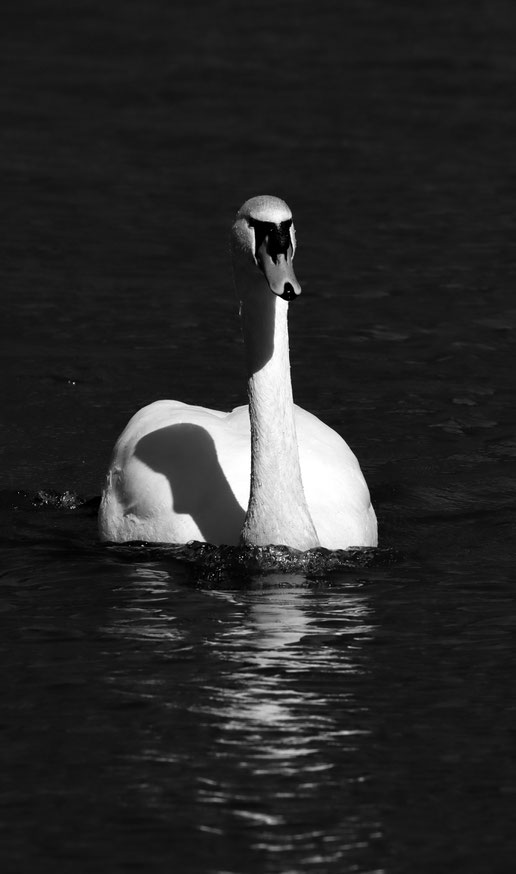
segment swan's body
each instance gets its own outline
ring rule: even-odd
[[[220,544],[280,544],[303,550],[320,545],[331,549],[377,545],[377,524],[368,489],[355,456],[340,436],[316,417],[293,404],[290,377],[287,322],[288,302],[301,292],[291,266],[296,244],[290,211],[284,202],[268,196],[248,200],[238,213],[232,232],[233,269],[240,298],[247,364],[249,404],[226,413],[169,400],[159,401],[141,409],[129,422],[115,446],[102,497],[99,519],[100,539],[120,542],[136,540],[182,543],[197,540]]]

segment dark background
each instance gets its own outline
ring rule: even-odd
[[[316,411],[330,386],[343,404],[353,399],[354,385],[365,377],[398,400],[407,392],[390,361],[400,354],[394,333],[420,343],[426,379],[460,379],[468,365],[479,381],[492,366],[501,378],[509,360],[497,361],[513,322],[515,138],[513,35],[515,14],[511,3],[333,3],[152,2],[23,2],[4,5],[1,54],[2,124],[2,336],[4,408],[8,427],[4,473],[6,488],[64,487],[97,492],[113,439],[133,409],[153,398],[170,396],[228,408],[244,398],[240,343],[227,254],[227,230],[239,205],[254,193],[269,192],[286,198],[294,210],[300,243],[297,268],[307,293],[292,321],[296,398]],[[329,340],[339,349],[320,379],[321,351]],[[442,373],[435,355],[435,337],[454,358]],[[469,362],[467,345],[484,339],[486,360]],[[347,364],[358,335],[367,346],[357,368]],[[383,409],[365,430],[369,434],[388,423]]]

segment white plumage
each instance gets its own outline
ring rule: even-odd
[[[281,544],[304,550],[319,545],[332,549],[377,545],[377,526],[366,483],[354,454],[338,434],[314,416],[292,403],[287,324],[288,302],[301,293],[292,265],[296,244],[291,212],[283,201],[266,195],[248,200],[239,211],[232,229],[232,262],[240,302],[246,353],[249,404],[227,413],[170,400],[158,401],[136,412],[117,441],[105,483],[99,515],[99,531],[102,540],[121,542],[136,540],[176,543],[198,540],[219,544]]]

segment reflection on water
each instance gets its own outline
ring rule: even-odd
[[[325,695],[299,687],[298,677],[331,660],[331,649],[318,651],[308,641],[308,635],[319,636],[322,631],[315,616],[310,615],[310,592],[302,575],[293,575],[289,579],[280,573],[267,576],[267,589],[263,585],[263,580],[257,579],[257,588],[245,598],[245,623],[224,632],[220,639],[212,642],[233,668],[230,674],[224,673],[228,688],[220,691],[224,707],[219,712],[226,720],[226,731],[254,737],[257,730],[282,729],[280,734],[267,743],[260,737],[252,756],[263,760],[271,757],[277,769],[279,759],[288,767],[289,758],[312,755],[311,745],[321,733],[328,737],[336,732]],[[367,613],[362,604],[357,608],[356,599],[350,598],[351,603],[340,604],[340,616],[332,615],[333,624],[347,623],[353,614],[353,634],[362,632],[360,612]],[[361,671],[352,658],[343,660],[342,655],[335,674]],[[273,588],[286,583],[290,588]],[[351,728],[346,734],[354,733]]]
[[[149,566],[135,564],[129,568],[128,578],[134,583],[133,594],[130,604],[113,605],[111,621],[102,631],[131,640],[167,640],[171,642],[181,642],[182,636],[174,617],[163,609],[169,602],[168,594],[169,574],[165,571]]]
[[[357,592],[356,586],[320,597],[303,574],[257,576],[240,592],[189,591],[187,598],[196,601],[196,622],[192,626],[184,588],[178,588],[167,570],[136,563],[129,571],[134,584],[129,603],[113,607],[104,631],[114,638],[155,644],[154,659],[159,657],[174,674],[161,667],[131,678],[131,692],[147,703],[151,699],[162,713],[141,735],[141,746],[132,749],[124,767],[165,768],[139,784],[140,803],[148,810],[162,809],[177,778],[176,769],[187,766],[178,749],[188,756],[190,775],[184,804],[193,806],[194,829],[211,838],[214,853],[231,855],[228,837],[236,828],[247,829],[257,854],[303,852],[313,865],[355,859],[365,847],[369,853],[382,834],[377,813],[368,808],[357,816],[356,788],[369,780],[363,762],[370,731],[367,727],[368,710],[357,691],[367,668],[361,645],[374,634],[372,610],[365,590]],[[107,681],[120,691],[127,679],[113,671]],[[180,664],[194,645],[192,673]],[[312,822],[304,821],[307,808]]]
[[[413,868],[407,834],[433,861],[453,851],[457,832],[469,835],[469,822],[477,823],[478,874],[484,871],[492,834],[500,846],[512,846],[505,809],[516,780],[511,757],[511,673],[502,666],[511,664],[512,572],[499,562],[497,540],[490,555],[484,546],[482,566],[476,562],[484,516],[475,514],[458,522],[455,506],[431,525],[435,537],[447,553],[446,569],[437,550],[422,562],[411,555],[396,564],[342,569],[314,579],[303,572],[269,571],[246,582],[235,577],[225,589],[192,577],[190,565],[166,556],[143,559],[81,542],[81,531],[96,522],[73,511],[31,511],[18,520],[25,539],[10,548],[11,572],[1,576],[4,612],[0,648],[5,670],[4,684],[6,805],[2,814],[11,825],[9,842],[13,859],[27,852],[23,836],[29,827],[43,838],[52,829],[69,858],[97,860],[113,851],[121,863],[158,871],[171,864],[180,870],[240,873],[241,857],[251,873],[298,871],[300,858],[320,874],[329,870],[385,871],[393,847],[402,846]],[[13,810],[21,812],[13,830]]]
[[[289,658],[290,653],[287,647],[299,642],[304,634],[308,632],[311,621],[303,607],[306,596],[306,578],[301,574],[286,575],[273,573],[267,576],[266,581],[270,589],[263,587],[263,578],[256,577],[255,581],[260,593],[255,601],[249,605],[249,624],[245,631],[249,635],[248,646],[259,651],[256,657],[257,664],[265,666],[274,662],[275,658],[281,660]],[[290,588],[276,590],[275,585],[281,588],[282,584]],[[300,590],[296,589],[296,585],[301,586]]]

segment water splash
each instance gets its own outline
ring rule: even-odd
[[[81,509],[86,511],[97,512],[101,498],[86,498],[71,490],[60,491],[42,488],[35,492],[31,492],[23,490],[0,490],[0,509],[9,510],[25,510],[29,511],[33,509],[53,510],[64,511]]]
[[[61,493],[51,489],[41,489],[34,495],[30,497],[31,502],[33,506],[56,509],[71,510],[77,509],[86,503],[85,499],[74,492],[67,490]]]
[[[399,553],[390,548],[356,547],[340,550],[331,550],[321,547],[302,552],[286,546],[216,546],[211,544],[192,541],[183,545],[136,542],[124,544],[107,544],[103,547],[128,561],[139,560],[153,561],[171,558],[185,563],[202,573],[203,585],[238,580],[245,581],[252,577],[256,582],[256,575],[266,578],[281,572],[286,575],[281,582],[284,586],[289,584],[288,575],[303,573],[313,579],[326,576],[329,572],[383,566],[400,560]],[[299,585],[293,578],[292,585]]]

